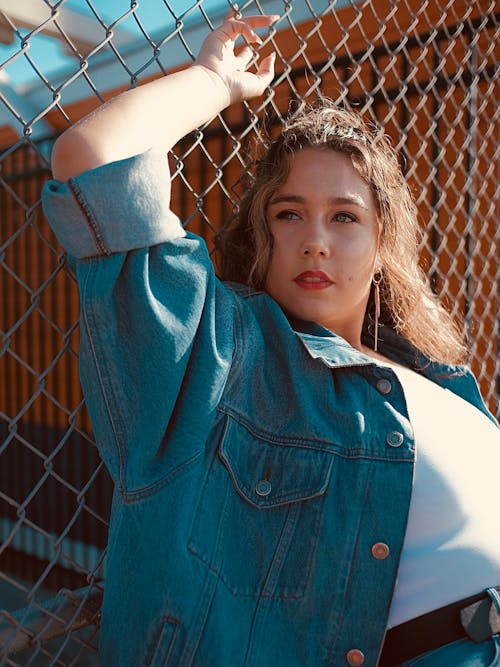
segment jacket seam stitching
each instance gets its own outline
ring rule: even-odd
[[[194,463],[201,456],[202,452],[198,452],[171,471],[163,478],[149,485],[133,491],[122,491],[122,496],[127,505],[149,497],[166,486],[182,473],[188,467]]]
[[[94,214],[90,206],[86,200],[80,187],[74,178],[69,178],[68,183],[69,187],[79,206],[87,222],[88,227],[96,247],[97,251],[104,255],[112,255],[111,251],[106,244],[98,223]]]
[[[337,631],[329,652],[329,659],[334,657],[336,649],[343,629],[345,625],[345,618],[344,613],[346,605],[346,586],[343,591],[342,602],[342,610],[337,610],[339,621],[337,624]],[[352,573],[354,566],[354,555],[358,545],[361,540],[361,533],[362,517],[363,511],[358,514],[358,522],[356,530],[356,539],[354,543],[351,557],[348,561],[349,565],[349,571],[345,579],[346,583],[353,580]],[[366,501],[368,494],[369,484],[367,483],[364,488],[363,505],[363,510],[366,516]]]
[[[90,283],[91,276],[95,273],[97,266],[95,260],[91,259],[88,273],[85,280],[82,296],[82,300],[84,305],[88,302],[88,309],[83,307],[83,319],[87,333],[97,375],[99,383],[103,396],[107,414],[114,435],[118,457],[118,486],[121,493],[123,486],[123,477],[124,457],[120,439],[118,424],[114,418],[110,403],[110,398],[115,405],[118,405],[111,386],[109,389],[109,397],[101,368],[107,371],[106,355],[98,355],[98,344],[93,335],[90,320],[92,320],[93,328],[97,329],[95,322],[95,318],[92,300],[87,299]],[[98,363],[102,360],[102,364]]]
[[[296,438],[289,438],[285,435],[280,435],[279,438],[269,432],[256,430],[253,426],[239,415],[226,407],[219,405],[217,410],[223,414],[234,419],[238,423],[249,431],[254,436],[266,442],[285,447],[300,447],[322,452],[326,455],[338,455],[345,459],[358,458],[363,458],[379,460],[410,462],[412,459],[404,457],[377,455],[373,455],[360,448],[352,449],[350,454],[341,451],[336,443],[326,440],[319,439],[311,440]],[[326,450],[320,446],[316,446],[316,443],[326,445],[333,449]],[[413,451],[413,446],[410,451]]]
[[[240,342],[242,339],[243,333],[242,320],[240,308],[239,298],[234,299],[235,306],[234,329],[233,340],[234,338],[234,352],[230,369],[230,374],[235,368],[239,368],[239,362],[242,355]],[[227,385],[227,379],[226,381],[226,387]]]

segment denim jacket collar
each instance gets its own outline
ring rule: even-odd
[[[352,347],[345,339],[322,326],[313,322],[308,322],[296,318],[288,317],[290,325],[298,335],[312,357],[323,359],[328,366],[337,367],[374,364],[374,360],[362,352]],[[390,360],[421,372],[430,366],[432,362],[412,344],[387,325],[381,325],[379,331],[379,351]],[[362,342],[369,347],[373,347],[373,336],[369,318],[365,318],[362,333]]]
[[[368,365],[375,363],[369,357],[351,346],[345,339],[322,326],[313,322],[304,321],[296,318],[288,317],[288,320],[291,326],[312,358],[320,360],[328,366],[334,368]]]
[[[480,394],[475,378],[466,366],[433,362],[393,328],[384,324],[379,326],[378,349],[388,359],[414,370],[443,387],[451,390],[474,405],[496,424],[498,423],[485,406]],[[288,322],[312,358],[332,368],[365,367],[376,365],[376,361],[353,347],[344,339],[319,324],[287,316]],[[229,288],[241,297],[248,298],[266,293],[248,286],[236,283],[226,283]],[[373,323],[368,315],[364,320],[361,341],[368,346],[373,348]]]

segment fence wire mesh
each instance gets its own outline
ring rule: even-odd
[[[69,268],[40,208],[40,190],[49,175],[50,146],[58,133],[112,95],[167,72],[193,59],[204,35],[222,20],[230,4],[229,0],[104,2],[96,0],[28,0],[15,9],[0,0],[0,285],[1,373],[0,422],[0,665],[95,665],[111,484],[95,447],[78,380],[78,294]],[[261,140],[260,121],[278,125],[292,101],[299,104],[323,94],[356,109],[383,127],[400,151],[407,178],[415,191],[422,225],[421,259],[433,285],[469,334],[472,367],[491,410],[498,413],[499,368],[498,221],[499,190],[498,7],[488,0],[249,0],[239,5],[242,14],[277,13],[281,18],[264,37],[261,56],[274,49],[278,54],[275,82],[261,99],[229,108],[213,122],[183,140],[172,152],[173,207],[189,229],[203,236],[211,248],[214,232],[231,217],[238,203],[238,174],[250,166],[245,148],[248,140]]]

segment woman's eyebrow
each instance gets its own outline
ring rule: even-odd
[[[336,197],[329,200],[331,204],[341,204],[354,205],[364,209],[368,211],[368,207],[364,201],[361,196],[353,194],[345,197]]]
[[[367,210],[369,209],[361,197],[357,195],[349,195],[351,196],[333,197],[327,201],[331,205],[343,204],[350,205],[354,205]],[[281,203],[298,203],[303,204],[307,201],[305,198],[299,195],[285,193],[270,200],[269,205],[273,205]]]
[[[269,203],[269,205],[279,204],[284,202],[301,203],[305,203],[305,198],[298,195],[288,194],[284,194],[276,197],[272,199]]]

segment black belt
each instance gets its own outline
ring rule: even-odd
[[[470,597],[430,612],[388,630],[377,667],[394,667],[407,660],[467,636],[475,642],[482,642],[494,634],[500,633],[500,585]]]

